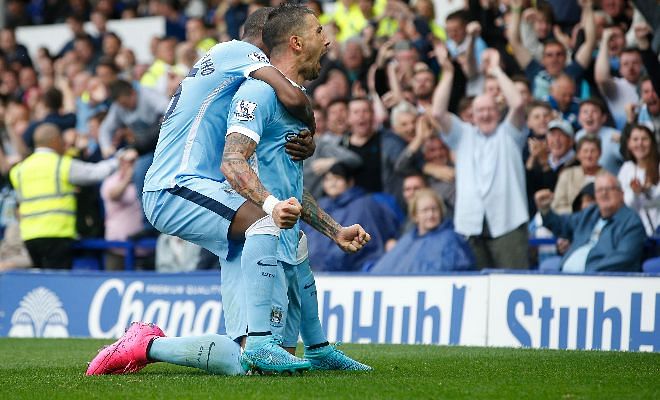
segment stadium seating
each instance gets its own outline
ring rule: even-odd
[[[145,238],[137,241],[109,241],[102,239],[84,239],[75,243],[74,247],[78,250],[96,250],[100,251],[119,248],[125,249],[126,253],[125,262],[125,271],[133,271],[135,268],[135,250],[139,248],[144,249],[154,250],[156,246],[156,238]],[[75,258],[74,265],[74,269],[103,269],[103,263],[99,260],[103,257],[83,256]]]

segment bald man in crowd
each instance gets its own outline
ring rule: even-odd
[[[447,110],[453,81],[454,67],[447,57],[447,50],[441,45],[437,45],[434,52],[443,70],[442,78],[433,96],[432,112],[440,127],[443,139],[456,154],[456,202],[454,218],[456,232],[467,237],[476,258],[477,268],[528,268],[528,236],[527,227],[528,217],[524,165],[522,161],[522,151],[526,138],[522,130],[525,121],[524,104],[521,96],[511,79],[501,70],[499,53],[492,49],[485,50],[481,60],[486,72],[497,80],[508,107],[506,118],[501,122],[501,113],[494,99],[488,94],[475,97],[472,105],[474,125],[462,121]]]
[[[66,148],[61,132],[55,124],[45,123],[37,128],[34,135],[35,150],[33,154],[13,167],[10,172],[10,180],[18,196],[21,236],[36,267],[64,269],[71,268],[73,255],[72,246],[76,233],[76,200],[75,196],[76,186],[92,185],[100,182],[116,170],[120,162],[134,162],[137,156],[135,150],[122,151],[118,157],[96,163],[88,163],[77,160],[65,154]]]
[[[608,172],[600,172],[595,181],[595,193],[596,203],[579,212],[568,215],[557,215],[549,208],[553,197],[551,191],[546,188],[535,193],[536,205],[543,218],[543,225],[547,227],[557,236],[563,236],[570,240],[571,244],[569,249],[559,261],[559,269],[564,272],[576,273],[593,272],[641,272],[641,264],[646,236],[644,227],[637,213],[625,205],[623,193],[620,183],[615,176]]]

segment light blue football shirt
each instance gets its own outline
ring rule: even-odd
[[[192,176],[224,181],[220,168],[225,141],[227,113],[234,94],[250,73],[265,66],[270,66],[267,56],[258,48],[250,43],[234,40],[229,42],[217,44],[196,63],[171,100],[162,123],[153,162],[147,173],[145,180],[144,191],[154,191],[174,187],[180,180]]]
[[[260,80],[249,78],[243,83],[234,96],[227,121],[227,134],[235,132],[248,136],[257,143],[256,152],[249,161],[267,190],[281,201],[292,197],[298,198],[302,205],[303,183],[302,161],[294,161],[285,151],[285,144],[307,127],[300,121],[294,118],[277,98],[273,88]],[[294,228],[281,230],[277,259],[292,264],[296,264],[299,227],[297,223]]]

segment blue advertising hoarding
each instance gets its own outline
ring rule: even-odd
[[[131,321],[147,321],[156,323],[172,335],[194,335],[208,333],[224,333],[224,327],[220,289],[220,277],[218,272],[182,274],[128,273],[81,273],[59,272],[40,273],[27,271],[3,274],[0,279],[0,336],[27,337],[96,337],[103,338],[120,336]]]
[[[573,349],[660,351],[660,276],[637,275],[574,275],[492,272],[420,276],[318,275],[316,280],[320,318],[329,340],[362,343],[408,343]],[[25,271],[0,274],[0,337],[119,337],[131,321],[155,322],[171,337],[225,332],[219,273],[215,271],[177,274],[90,272],[86,273]]]

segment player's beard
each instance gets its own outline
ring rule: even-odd
[[[303,78],[307,81],[311,81],[319,77],[320,73],[320,61],[311,65],[303,71]]]

